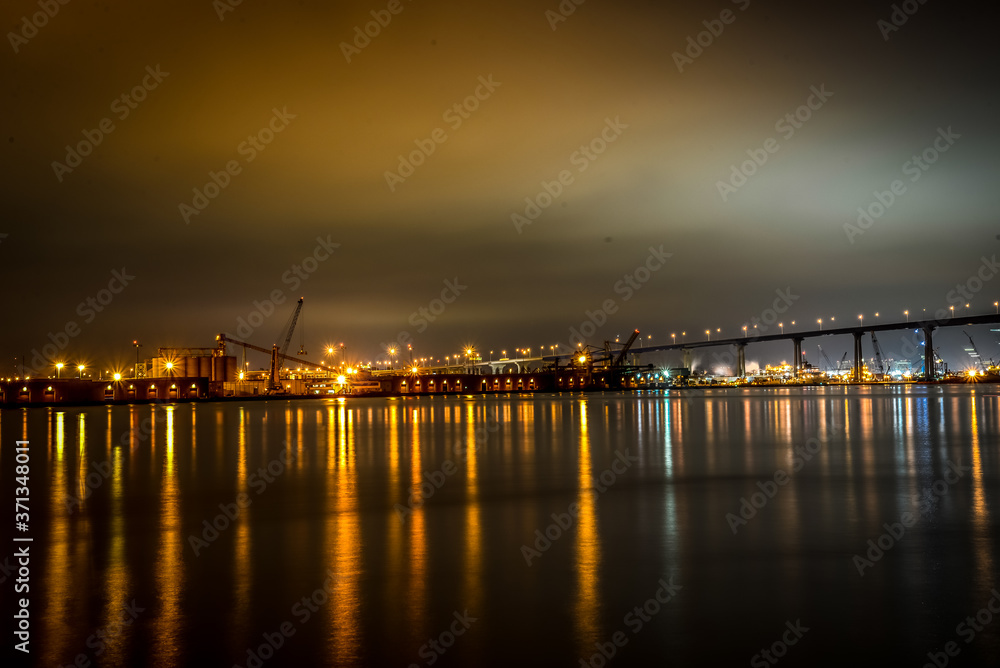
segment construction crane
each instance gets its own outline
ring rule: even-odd
[[[833,365],[830,359],[822,348],[821,345],[817,345],[818,349],[826,363],[828,370],[832,371],[834,370]]]
[[[302,309],[304,298],[300,298],[298,301],[288,324],[286,322],[286,335],[283,343],[278,353],[283,357],[285,356],[294,331],[294,329]],[[300,344],[300,350],[299,354],[304,354],[304,348]]]
[[[963,334],[965,334],[969,340],[971,348],[965,348],[965,350],[972,358],[978,362],[981,372],[984,374],[988,373],[988,368],[978,351],[972,338],[968,333],[963,330]]]
[[[293,360],[297,363],[317,369],[327,369],[323,365],[301,360],[286,353],[290,341],[303,304],[303,299],[300,297],[289,321],[283,343],[281,347],[276,344],[269,350],[259,346],[227,337],[224,333],[217,336],[218,345],[225,355],[225,344],[229,342],[244,347],[244,355],[247,348],[261,352],[270,354],[271,358],[270,367],[270,380],[268,390],[275,393],[282,389],[279,376],[280,362],[284,360]],[[300,353],[305,351],[300,345]]]
[[[879,374],[878,380],[883,380],[885,375],[885,371],[883,358],[881,349],[874,331],[872,331],[871,335],[873,347],[876,355],[877,366]]]
[[[636,339],[639,335],[639,330],[635,329],[617,356],[612,363],[612,368],[617,368],[621,365],[628,351]]]

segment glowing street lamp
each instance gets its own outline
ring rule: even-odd
[[[747,327],[745,324],[742,328],[745,339],[747,335]]]
[[[859,316],[858,317],[861,325],[863,328],[863,314],[859,314]]]
[[[707,340],[711,341],[710,340],[710,330],[706,329],[708,330],[705,330],[707,338]]]
[[[816,321],[819,323],[819,328],[821,332],[822,330],[822,326],[823,322],[822,318],[820,318]]]
[[[84,364],[80,364],[77,368],[78,368],[79,377],[82,381],[82,374],[85,368]]]
[[[906,318],[906,322],[908,323],[909,310],[904,310],[904,315]]]
[[[781,333],[783,336],[783,323],[779,322],[778,325]]]
[[[55,364],[57,371],[57,378],[61,377],[60,376],[61,369],[64,367],[64,363],[60,362]]]
[[[1000,301],[995,301],[994,304],[996,311],[997,314],[1000,315]]]
[[[675,333],[671,333],[672,343],[675,344],[676,344],[676,335]],[[1000,310],[998,310],[998,313],[1000,313]]]

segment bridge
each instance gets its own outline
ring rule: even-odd
[[[631,348],[628,354],[637,354],[666,351],[681,351],[684,358],[684,366],[690,368],[690,350],[701,348],[735,346],[737,354],[737,377],[746,376],[745,349],[749,344],[777,341],[791,341],[793,345],[793,371],[797,377],[800,370],[802,340],[827,336],[852,335],[854,340],[853,379],[859,383],[862,378],[862,336],[874,332],[909,330],[918,330],[923,332],[925,373],[933,374],[934,364],[933,331],[938,328],[991,324],[1000,324],[1000,314],[972,315],[950,315],[946,318],[935,320],[925,319],[901,322],[867,324],[845,327],[783,332],[775,334],[745,336],[736,338],[710,339]],[[513,364],[519,371],[523,365],[536,362],[557,364],[560,360],[569,360],[579,356],[579,352],[485,362],[474,366],[491,367],[495,374],[505,366]]]

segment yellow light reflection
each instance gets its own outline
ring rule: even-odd
[[[427,547],[426,543],[424,510],[421,503],[406,517],[406,524],[409,528],[409,590],[407,596],[408,624],[411,628],[411,632],[422,636],[426,623],[425,605]],[[422,478],[422,458],[420,436],[420,420],[414,410],[412,429],[410,485],[419,490]],[[415,493],[414,498],[418,498]]]
[[[46,548],[47,557],[44,573],[46,595],[42,637],[47,639],[41,645],[42,656],[41,665],[58,666],[67,653],[66,641],[73,636],[66,618],[72,578],[69,572],[69,512],[65,504],[66,477],[65,458],[65,413],[60,411],[55,414],[55,427],[48,443],[53,444],[52,435],[54,439],[55,451],[49,504],[52,510]]]
[[[361,604],[360,583],[362,560],[361,522],[358,510],[358,501],[354,413],[341,404],[337,414],[338,435],[335,468],[328,469],[326,549],[334,574],[330,606],[330,621],[332,629],[332,652],[335,665],[354,665],[361,661],[360,608]]]
[[[474,405],[470,403],[466,407],[466,498],[465,565],[464,569],[465,581],[465,600],[470,609],[479,611],[482,597],[482,573],[482,539],[480,521],[480,505],[478,499],[478,468],[476,448],[476,418]]]
[[[592,457],[589,438],[586,400],[580,400],[578,404],[580,413],[579,474],[579,507],[575,562],[577,574],[577,593],[575,605],[575,617],[581,654],[589,655],[594,642],[601,640],[599,629],[598,614],[600,606],[599,591],[599,567],[601,558],[595,504],[596,493],[592,488]]]
[[[983,470],[979,434],[979,426],[976,396],[974,392],[971,397],[971,441],[973,488],[972,521],[974,528],[974,541],[978,575],[981,587],[991,586],[995,585],[995,575],[992,564],[992,538],[989,519],[989,513],[985,498],[983,486]]]
[[[239,516],[235,522],[236,542],[234,557],[234,626],[232,637],[237,644],[243,644],[247,636],[251,606],[252,564],[251,556],[252,540],[250,525],[250,515],[253,511],[252,504],[241,508]],[[237,500],[240,494],[248,494],[248,432],[249,418],[244,407],[240,406],[238,414],[239,425],[237,430],[238,448],[237,473]],[[221,447],[221,440],[217,445]]]
[[[183,556],[184,542],[181,533],[181,500],[178,486],[175,453],[175,406],[169,405],[164,408],[166,412],[165,447],[163,463],[161,500],[160,539],[156,568],[157,594],[160,605],[160,613],[155,622],[154,656],[158,665],[178,665],[181,653],[181,629],[182,619],[180,607],[184,586]]]

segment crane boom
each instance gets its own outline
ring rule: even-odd
[[[885,372],[884,364],[880,346],[878,342],[874,330],[871,334],[873,346],[876,356],[880,378],[880,379],[884,378]]]
[[[285,338],[283,343],[279,350],[279,356],[284,358],[293,334],[294,329],[301,311],[303,304],[304,298],[300,298],[297,303],[296,307],[291,318]]]
[[[639,334],[639,330],[636,329],[624,345],[622,349],[614,360],[612,366],[612,367],[616,367],[620,366],[626,355]]]
[[[818,349],[825,361],[827,366],[828,370],[833,371],[833,365],[830,359],[822,348],[821,345],[817,345]]]
[[[230,343],[271,355],[274,349],[269,349],[246,342],[234,339],[227,336],[223,333],[218,335],[216,339],[220,348],[224,350],[226,343]],[[289,355],[283,355],[279,353],[279,358],[286,360],[292,360],[302,365],[317,369],[327,369],[324,365],[318,364]]]
[[[971,349],[968,348],[964,350],[974,359],[978,362],[981,371],[985,374],[988,372],[987,366],[979,353],[971,336],[963,330],[963,334],[965,334],[970,342]]]

